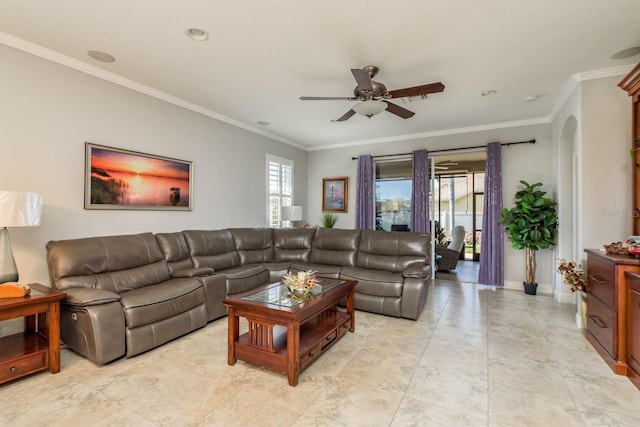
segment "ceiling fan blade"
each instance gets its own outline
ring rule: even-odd
[[[410,118],[411,117],[415,115],[415,113],[411,111],[390,102],[386,101],[383,101],[388,104],[386,110],[391,113],[396,115],[404,119]]]
[[[353,101],[357,99],[353,97],[317,97],[307,96],[303,96],[298,99],[303,100],[344,100]]]
[[[344,121],[345,121],[352,117],[355,113],[355,111],[351,109],[350,110],[346,112],[343,116],[336,120],[337,122]]]
[[[362,90],[367,90],[365,91],[373,92],[373,88],[370,75],[367,71],[360,69],[350,69],[357,83],[357,87]]]
[[[424,85],[401,89],[394,90],[387,92],[394,98],[398,98],[425,95],[433,93],[444,92],[445,86],[440,82],[436,82],[438,83],[433,83]]]

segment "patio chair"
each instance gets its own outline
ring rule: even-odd
[[[449,271],[455,269],[457,263],[461,256],[461,254],[464,249],[464,244],[465,230],[464,226],[459,225],[454,227],[452,234],[452,240],[448,245],[440,244],[436,244],[435,253],[443,257],[438,261],[437,268],[440,271]]]

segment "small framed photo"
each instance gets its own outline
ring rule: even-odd
[[[192,210],[193,168],[192,162],[94,144],[86,142],[85,147],[85,209],[173,210]]]
[[[323,178],[322,205],[322,212],[341,212],[346,213],[348,208],[348,177],[335,177],[333,178]]]

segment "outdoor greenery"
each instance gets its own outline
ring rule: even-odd
[[[557,221],[556,202],[545,196],[546,192],[539,190],[543,183],[530,184],[522,180],[520,182],[525,188],[515,193],[515,206],[510,209],[504,208],[499,222],[505,225],[505,230],[509,232],[513,249],[525,249],[525,283],[536,284],[536,250],[547,248],[555,244],[557,229]]]

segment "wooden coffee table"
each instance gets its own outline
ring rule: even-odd
[[[281,283],[273,283],[242,294],[235,295],[223,301],[228,307],[228,364],[233,366],[238,359],[287,375],[289,384],[293,386],[297,385],[300,373],[345,334],[347,330],[354,332],[355,323],[354,310],[354,289],[357,280],[319,279],[323,289],[322,293],[302,302],[296,301],[289,297],[286,286]],[[248,320],[248,332],[239,336],[239,320],[240,316]],[[346,297],[346,310],[338,309],[337,303]]]

